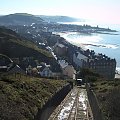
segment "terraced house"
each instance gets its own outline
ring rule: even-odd
[[[67,53],[67,49],[68,49],[65,45],[61,44],[58,42],[54,45],[54,51],[57,56],[65,56]]]
[[[113,79],[115,76],[116,64],[116,60],[114,59],[112,59],[107,56],[102,54],[103,53],[99,54],[95,54],[95,52],[93,50],[89,51],[91,50],[87,50],[85,51],[83,52],[85,53],[76,52],[73,56],[73,62],[77,69],[78,68],[88,68],[98,73],[102,76],[109,79]]]
[[[99,55],[95,57],[97,58],[90,60],[89,59],[88,66],[89,68],[95,71],[106,78],[111,79],[113,79],[115,76],[116,64],[116,60],[114,59],[112,59],[104,55],[100,54],[97,54]]]

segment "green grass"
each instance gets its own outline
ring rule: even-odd
[[[0,37],[4,37],[5,40],[3,41],[6,42],[6,46],[8,46],[8,43],[9,45],[12,41],[12,43],[16,43],[16,47],[18,45],[20,45],[27,48],[38,52],[39,53],[40,53],[47,57],[52,58],[53,58],[52,54],[49,52],[40,48],[35,44],[28,40],[25,40],[18,35],[18,34],[11,30],[3,28],[0,28],[1,32],[0,30]]]
[[[23,46],[34,50],[39,52],[40,53],[41,53],[50,58],[52,58],[52,54],[49,52],[45,50],[41,49],[36,45],[32,43],[29,41],[22,40],[16,39],[17,40],[13,39],[10,39],[11,41],[18,44]]]
[[[48,79],[31,77],[18,74],[16,75],[1,75],[0,80],[0,119],[11,120],[16,120],[17,117],[17,120],[32,120],[37,113],[38,109],[38,108],[42,108],[42,107],[48,100],[49,99],[66,84],[66,82],[61,80],[52,80]]]

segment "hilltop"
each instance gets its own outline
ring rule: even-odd
[[[0,16],[0,24],[5,26],[8,25],[31,25],[33,23],[42,23],[44,20],[39,17],[37,17],[33,15],[25,13],[15,13],[17,14],[13,14],[2,16]]]
[[[7,26],[10,25],[31,25],[33,23],[39,24],[44,23],[48,23],[52,22],[50,23],[65,22],[82,22],[86,20],[67,16],[54,16],[38,15],[34,15],[26,13],[16,13],[14,14],[4,15],[0,16],[0,24],[3,25]]]
[[[66,16],[48,16],[42,15],[38,15],[39,17],[48,22],[79,22],[77,21],[81,22],[86,21],[84,19],[80,19]]]
[[[64,31],[68,32],[70,31],[75,32],[79,32],[87,34],[97,33],[100,34],[113,34],[108,32],[117,32],[116,30],[112,30],[108,28],[99,28],[98,26],[96,27],[88,25],[77,25],[67,24],[63,24],[61,23],[68,22],[82,22],[86,20],[82,19],[76,18],[65,16],[53,16],[37,15],[33,15],[25,13],[17,13],[8,15],[2,16],[0,16],[0,25],[7,26],[7,27],[12,26],[25,26],[23,27],[27,26],[31,27],[37,31],[41,30],[47,32],[66,32]]]

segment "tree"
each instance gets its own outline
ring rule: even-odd
[[[98,79],[96,78],[101,76],[97,73],[87,68],[84,68],[80,69],[80,73],[79,71],[77,77],[80,78],[82,78],[90,82],[93,82],[97,80]]]

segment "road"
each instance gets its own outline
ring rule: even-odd
[[[48,120],[93,120],[93,117],[91,109],[89,103],[87,95],[86,89],[85,89],[81,87],[74,87],[71,91],[65,98],[61,103],[54,111],[51,115]]]

